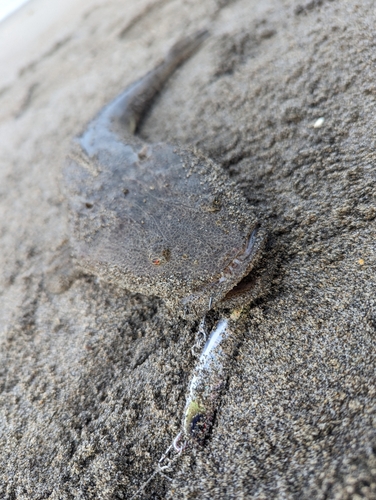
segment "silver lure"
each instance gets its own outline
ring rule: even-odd
[[[189,386],[189,390],[184,414],[183,427],[186,437],[199,443],[203,442],[211,427],[214,419],[216,409],[221,392],[226,382],[228,369],[230,364],[234,348],[234,337],[229,326],[230,320],[223,317],[212,331],[204,347],[197,366]]]

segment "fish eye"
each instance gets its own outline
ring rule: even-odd
[[[169,248],[163,248],[161,251],[153,253],[150,258],[150,260],[154,266],[158,266],[162,265],[166,263],[170,260],[171,256],[171,252]]]
[[[212,209],[213,211],[217,211],[221,210],[222,206],[222,205],[221,201],[219,197],[214,197],[212,201]]]

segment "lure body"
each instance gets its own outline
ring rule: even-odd
[[[185,410],[183,425],[185,435],[189,438],[192,438],[195,442],[202,443],[211,428],[219,398],[226,383],[229,368],[234,348],[234,340],[229,323],[229,319],[221,319],[211,333],[204,347],[190,384]]]
[[[174,310],[187,309],[196,315],[206,313],[210,297],[213,305],[243,303],[252,298],[252,285],[251,272],[263,247],[264,235],[258,228],[257,219],[242,195],[221,169],[210,160],[189,149],[162,143],[147,144],[134,134],[153,99],[176,68],[196,50],[206,35],[200,32],[175,44],[162,63],[128,88],[99,112],[82,134],[74,140],[64,173],[66,193],[69,203],[71,226],[71,242],[76,258],[84,269],[133,292],[161,296]]]

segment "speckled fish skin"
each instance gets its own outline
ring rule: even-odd
[[[133,292],[163,297],[171,307],[185,309],[198,314],[206,313],[210,298],[213,304],[244,302],[252,295],[251,286],[236,286],[253,268],[263,246],[264,234],[244,198],[225,174],[213,161],[190,149],[162,143],[147,144],[134,134],[145,112],[164,83],[177,67],[196,50],[206,35],[204,31],[175,43],[163,62],[139,81],[129,87],[97,115],[82,135],[74,140],[64,173],[66,191],[69,202],[72,226],[72,244],[77,259],[84,269]]]

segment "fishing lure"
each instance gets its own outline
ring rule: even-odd
[[[219,398],[227,380],[228,370],[233,353],[234,343],[234,337],[231,333],[231,328],[229,324],[229,319],[223,317],[212,331],[204,347],[189,385],[188,394],[184,415],[183,426],[185,436],[192,439],[198,443],[202,443],[210,430],[213,422]]]

